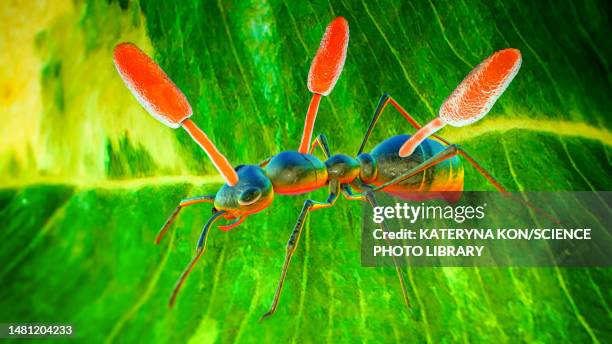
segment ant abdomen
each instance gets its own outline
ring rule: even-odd
[[[409,139],[411,135],[397,135],[382,142],[373,149],[369,154],[375,163],[377,172],[374,180],[369,183],[376,185],[381,185],[401,175],[446,149],[444,145],[437,141],[430,139],[424,140],[410,156],[402,158],[399,154],[400,146]],[[454,156],[430,167],[404,180],[384,189],[384,191],[395,195],[418,192],[446,192],[463,190],[464,169],[458,157]]]

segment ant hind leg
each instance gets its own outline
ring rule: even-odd
[[[473,167],[477,169],[479,173],[489,181],[498,191],[502,192],[506,192],[506,189],[479,163],[472,157],[460,146],[456,145],[457,149],[459,155],[463,156]]]
[[[357,154],[358,155],[362,153],[369,138],[374,128],[387,105],[390,104],[417,130],[421,128],[421,125],[394,99],[388,94],[384,93],[381,97],[379,101],[375,111],[373,117],[365,134]],[[450,144],[447,140],[437,135],[431,135],[435,138],[448,145]]]

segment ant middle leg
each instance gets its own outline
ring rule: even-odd
[[[161,240],[167,231],[170,226],[174,221],[178,215],[181,210],[185,207],[195,204],[200,203],[213,203],[214,201],[215,195],[207,195],[205,196],[200,196],[184,199],[180,201],[178,205],[169,217],[156,236],[155,243],[159,244]]]
[[[366,200],[365,195],[361,193],[354,193],[348,184],[342,184],[341,187],[341,191],[345,199],[350,200]]]
[[[370,203],[373,209],[378,206],[378,204],[375,198],[373,190],[374,186],[365,183],[361,183],[361,187],[365,190],[361,193],[353,193],[353,192],[349,185],[345,184],[341,185],[341,191],[344,197],[348,200],[364,200]],[[410,308],[410,300],[408,295],[407,286],[403,277],[401,269],[395,257],[393,257],[393,261],[394,265],[400,284],[404,301],[407,307]],[[382,225],[385,232],[390,232],[386,226],[383,221]]]
[[[290,262],[298,244],[304,225],[307,215],[312,211],[333,206],[338,197],[340,186],[338,182],[335,180],[330,182],[330,190],[328,198],[325,202],[319,202],[311,200],[310,199],[305,201],[301,212],[298,218],[297,222],[287,243],[285,259],[283,265],[279,282],[276,289],[272,303],[268,312],[264,314],[260,320],[261,321],[274,314],[277,308]]]

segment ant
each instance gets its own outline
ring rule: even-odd
[[[518,49],[506,49],[496,52],[477,65],[442,104],[438,117],[422,127],[387,93],[381,97],[355,157],[339,154],[332,155],[325,135],[319,135],[311,142],[314,125],[321,97],[329,95],[341,74],[346,57],[349,38],[348,22],[342,17],[337,17],[327,27],[309,71],[308,88],[313,94],[307,113],[300,145],[297,151],[285,151],[268,158],[256,165],[240,165],[234,168],[200,128],[190,118],[192,109],[185,96],[153,60],[132,43],[121,43],[114,48],[114,62],[119,74],[132,93],[150,114],[171,128],[183,127],[203,149],[226,182],[215,194],[188,198],[181,201],[160,230],[156,238],[157,245],[182,209],[197,203],[213,203],[212,216],[205,225],[198,240],[195,255],[178,280],[169,301],[171,308],[184,282],[204,252],[210,227],[221,218],[233,221],[218,228],[226,231],[238,226],[250,215],[260,212],[272,204],[275,195],[298,195],[328,186],[329,194],[325,201],[306,200],[288,241],[280,279],[270,308],[261,320],[275,313],[291,259],[295,252],[307,216],[312,211],[332,207],[341,195],[348,200],[366,201],[373,207],[378,206],[374,193],[383,192],[404,199],[414,200],[452,197],[445,193],[455,194],[463,190],[464,169],[458,156],[462,156],[495,187],[500,191],[506,191],[480,164],[458,145],[451,143],[433,133],[447,124],[457,127],[468,125],[484,117],[518,72],[522,59]],[[414,135],[399,135],[386,139],[367,154],[363,150],[377,122],[389,103],[417,130]],[[396,262],[396,268],[406,305],[410,305],[405,282]],[[323,161],[311,154],[318,146],[327,160]]]

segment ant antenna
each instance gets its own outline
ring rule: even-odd
[[[494,53],[474,68],[443,103],[439,112],[439,116],[420,129],[403,144],[399,151],[399,156],[404,157],[411,155],[419,144],[426,138],[442,128],[447,124],[457,127],[466,126],[483,118],[490,110],[497,100],[506,89],[517,73],[521,65],[522,59],[519,49],[508,48]]]
[[[146,110],[155,118],[167,126],[174,129],[182,126],[206,153],[227,184],[231,186],[236,185],[238,181],[238,175],[226,158],[216,147],[203,131],[189,118],[192,114],[192,108],[185,96],[160,67],[154,61],[135,45],[131,43],[121,43],[115,47],[113,56],[115,67],[128,88]]]
[[[318,50],[314,58],[310,67],[308,79],[308,88],[313,94],[307,113],[300,145],[298,151],[303,154],[308,153],[320,101],[322,96],[326,96],[330,94],[334,87],[342,71],[346,59],[349,37],[349,28],[348,23],[344,17],[337,17],[328,25],[322,39]]]

